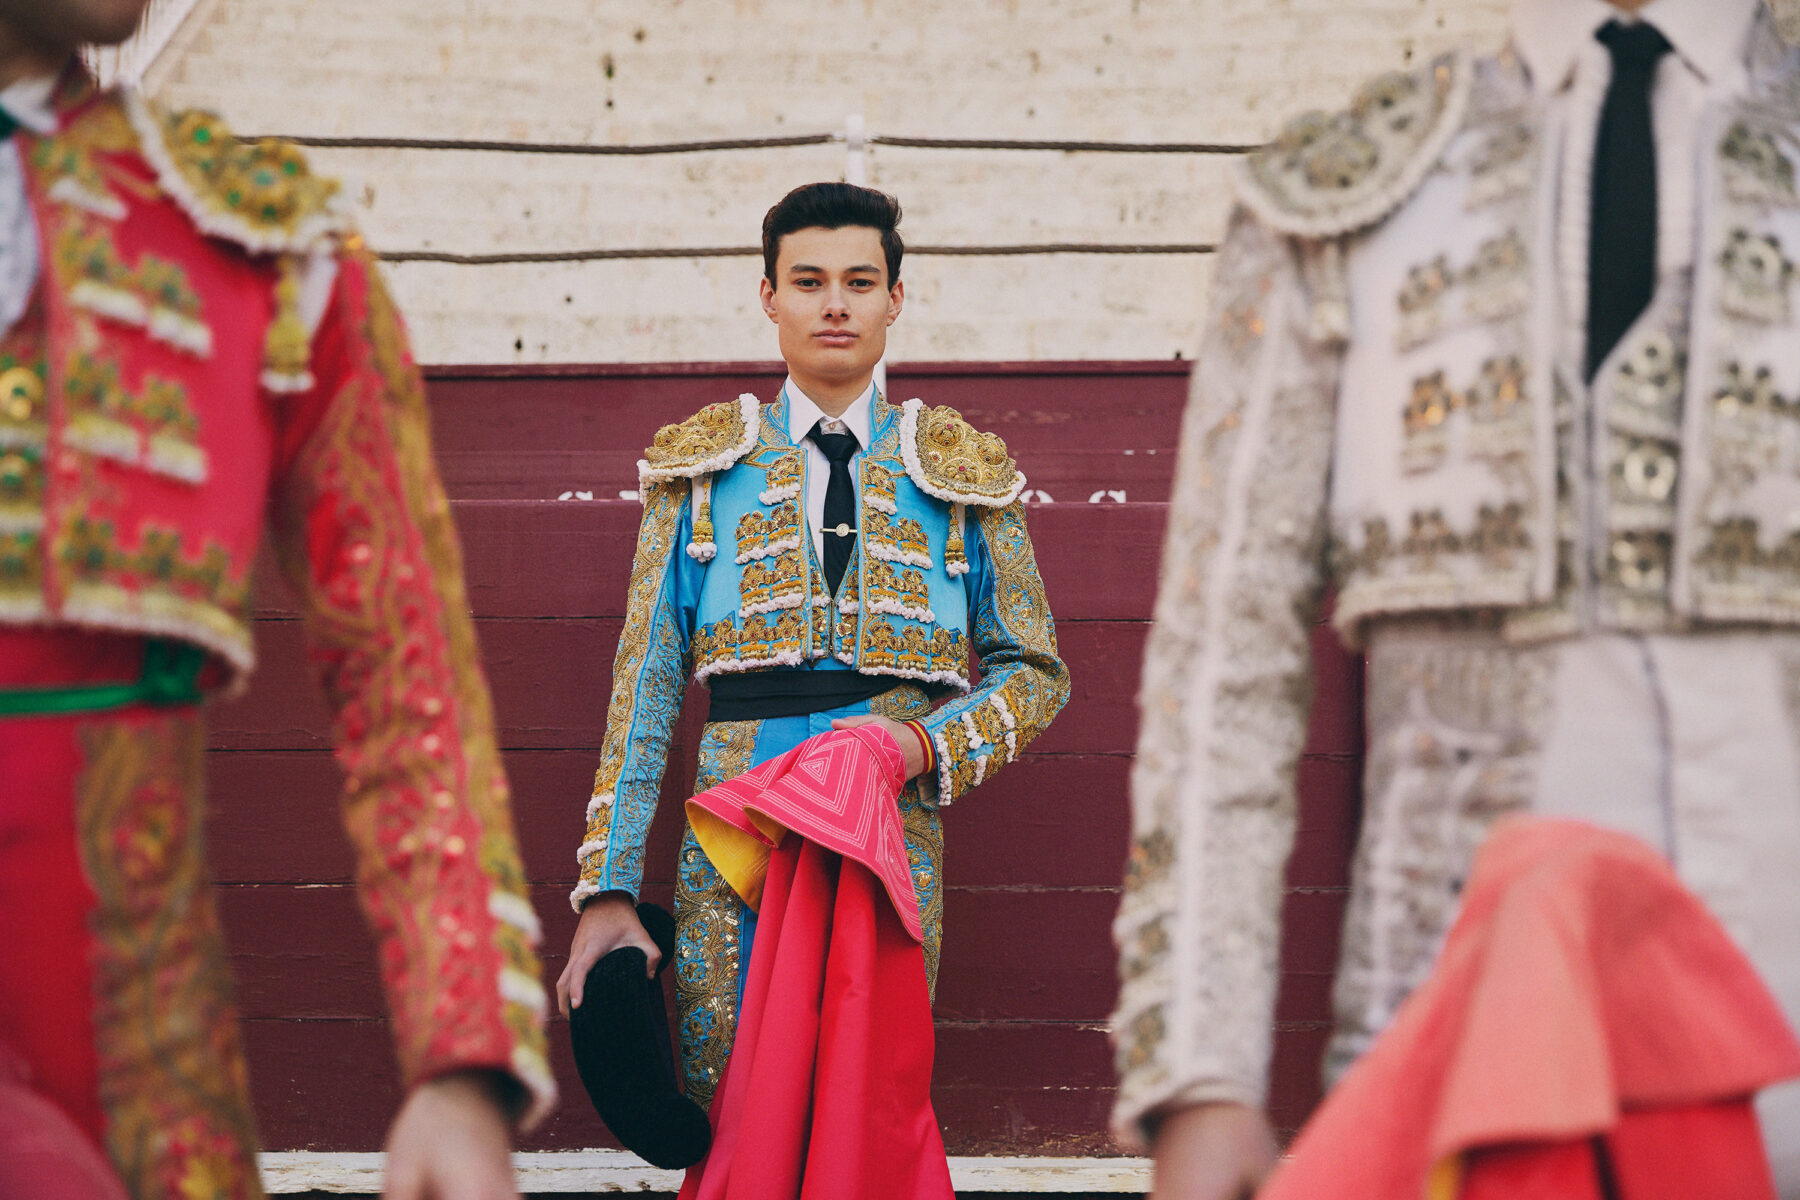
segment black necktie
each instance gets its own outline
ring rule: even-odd
[[[0,107],[0,143],[8,140],[18,127],[18,122],[4,107]]]
[[[829,589],[834,595],[845,572],[857,530],[855,492],[849,469],[849,461],[859,448],[857,438],[851,433],[825,433],[822,421],[814,425],[808,436],[829,461],[830,469],[823,510],[823,564]]]
[[[1594,153],[1589,253],[1587,335],[1584,377],[1590,382],[1602,361],[1651,300],[1655,282],[1657,239],[1657,177],[1650,94],[1656,64],[1672,46],[1655,27],[1642,21],[1628,24],[1610,20],[1596,35],[1611,53],[1612,76],[1601,110]]]

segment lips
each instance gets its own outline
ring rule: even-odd
[[[836,346],[847,346],[853,344],[857,339],[857,335],[852,332],[835,331],[823,331],[812,335],[814,339],[827,345]]]

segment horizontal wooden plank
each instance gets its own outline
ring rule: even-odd
[[[636,461],[659,427],[745,390],[770,399],[780,385],[780,372],[768,365],[744,364],[723,373],[558,374],[543,376],[440,375],[429,382],[437,456],[449,493],[459,499],[549,499],[571,489],[609,498],[636,486]],[[1034,486],[1062,502],[1084,499],[1097,490],[1122,489],[1131,500],[1166,501],[1187,380],[1187,362],[1173,362],[1123,377],[1099,377],[1074,365],[1022,364],[1003,374],[954,366],[890,367],[890,392],[897,397],[919,396],[929,404],[951,404],[977,426],[1000,434]]]
[[[946,895],[946,935],[937,1011],[943,1020],[1104,1022],[1113,1008],[1116,977],[1108,930],[1117,902],[1116,893],[1098,890],[974,891],[952,887]],[[244,1014],[252,1019],[377,1019],[385,1012],[372,944],[360,920],[352,890],[346,886],[239,885],[220,889],[219,902]],[[575,920],[564,900],[567,888],[533,888],[533,903],[545,920],[545,981],[553,981],[564,965]],[[1056,930],[1055,937],[1036,936],[1038,930]]]
[[[477,617],[546,618],[622,618],[642,508],[636,501],[458,501],[452,508],[463,539],[470,602]],[[1028,518],[1042,576],[1058,621],[1105,619],[1141,620],[1149,618],[1166,516],[1165,504],[1108,503],[1033,504]],[[265,567],[257,572],[259,617],[296,616],[294,600],[276,571]]]
[[[1040,756],[1028,754],[944,814],[947,843],[946,879],[958,886],[1116,886],[1121,876],[1128,826],[1126,788],[1129,760],[1121,755]],[[212,859],[215,879],[227,883],[344,883],[352,878],[352,860],[343,836],[336,800],[343,775],[327,752],[323,751],[215,751],[210,758]],[[513,813],[530,879],[552,885],[572,885],[575,847],[582,838],[596,755],[584,750],[508,752],[505,760],[513,794]],[[680,835],[681,803],[690,794],[692,770],[679,764],[666,778],[664,795],[646,850],[646,878],[653,884],[669,883]]]
[[[610,667],[622,623],[616,619],[553,621],[482,619],[476,625],[492,686],[503,748],[598,748],[610,684]],[[1074,621],[1059,626],[1060,648],[1071,665],[1072,698],[1064,713],[1035,747],[1046,754],[1119,753],[1135,742],[1135,694],[1146,625],[1138,622]],[[306,668],[299,622],[268,619],[257,624],[262,663],[246,696],[214,711],[210,745],[223,749],[308,749],[328,746],[329,718]]]
[[[1092,1078],[1111,1061],[1105,1032],[1084,1027],[1007,1025],[939,1028],[933,1102],[951,1154],[1031,1153],[1052,1145],[1057,1153],[1119,1153],[1104,1129],[1112,1091],[1107,1086],[1069,1086],[1063,1067]],[[377,1149],[400,1099],[389,1034],[381,1021],[252,1021],[244,1024],[253,1093],[264,1147],[269,1150],[362,1151]],[[563,1095],[557,1111],[518,1147],[526,1151],[618,1147],[590,1105],[575,1074],[565,1032],[557,1027],[551,1037],[552,1064]]]
[[[1109,932],[1118,904],[1117,889],[1068,891],[1044,889],[962,889],[952,886],[946,894],[943,946],[935,1013],[942,1020],[1018,1020],[1105,1023],[1116,1005],[1117,973]],[[1085,1082],[1072,1073],[1066,1082]]]
[[[948,1160],[951,1182],[961,1200],[976,1200],[1021,1194],[1057,1194],[1068,1200],[1093,1200],[1119,1193],[1143,1195],[1151,1184],[1152,1167],[1148,1159],[1114,1155],[1080,1156],[1064,1155],[952,1155]],[[526,1196],[633,1192],[653,1200],[674,1200],[685,1173],[651,1167],[635,1155],[618,1150],[523,1151],[512,1156],[515,1185]],[[378,1152],[275,1151],[261,1153],[258,1164],[265,1191],[272,1195],[316,1194],[377,1196],[385,1178],[385,1154]]]
[[[951,888],[946,900],[946,934],[935,1015],[944,1023],[1079,1023],[1102,1026],[1111,1015],[1116,995],[1116,969],[1108,931],[1118,898],[1102,891],[1001,892]],[[220,904],[237,979],[241,1011],[250,1019],[302,1021],[378,1020],[385,1010],[375,970],[375,956],[348,887],[264,886],[222,888]],[[1321,1026],[1331,1020],[1329,997],[1343,896],[1296,892],[1288,897],[1278,1021]],[[562,970],[574,922],[557,889],[536,889],[533,898],[545,919],[544,978],[548,986]],[[1100,1086],[1110,1078],[1063,1064],[1058,1068],[1065,1083]]]
[[[551,500],[570,492],[588,492],[596,499],[614,499],[637,488],[637,464],[643,450],[598,450],[559,448],[526,451],[484,448],[440,452],[436,459],[448,494],[456,501],[507,500]],[[1041,448],[1022,454],[1018,462],[1036,501],[1083,502],[1102,492],[1120,491],[1128,501],[1163,502],[1169,497],[1174,460],[1173,452],[1133,449],[1060,447]]]

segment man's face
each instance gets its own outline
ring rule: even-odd
[[[124,40],[135,31],[149,0],[0,0],[0,38],[7,42],[24,41],[37,50],[62,54],[70,53],[82,43],[113,44]]]
[[[760,288],[764,310],[777,327],[781,355],[797,378],[827,383],[848,383],[867,377],[884,354],[887,328],[899,316],[903,295],[899,283],[889,287],[880,233],[871,227],[849,226],[836,229],[810,227],[783,236],[778,250],[775,285],[764,279]]]

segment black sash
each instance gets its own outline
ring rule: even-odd
[[[708,721],[736,721],[808,715],[860,702],[887,692],[902,682],[896,678],[864,674],[851,670],[789,668],[714,675],[708,683],[711,695]]]

